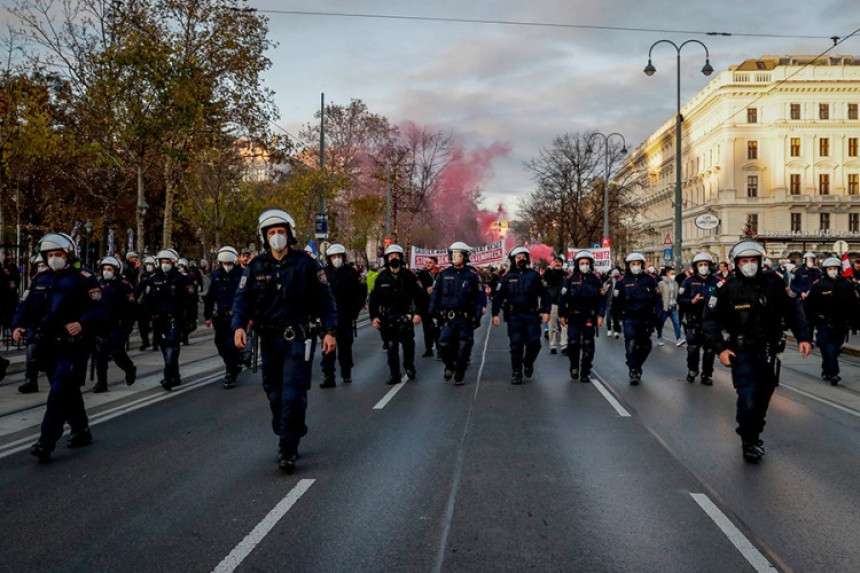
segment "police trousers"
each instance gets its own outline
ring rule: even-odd
[[[44,366],[50,386],[44,417],[41,426],[41,435],[40,440],[46,448],[52,449],[63,433],[65,424],[67,421],[73,434],[87,429],[88,421],[81,390],[86,380],[87,364],[92,349],[90,345],[83,342],[72,344],[45,341],[39,343],[39,351],[40,363]]]
[[[264,332],[260,334],[260,351],[263,363],[261,368],[263,388],[267,395],[271,412],[271,426],[273,431],[279,438],[280,452],[287,455],[294,454],[301,438],[307,434],[306,418],[307,400],[307,392],[311,385],[313,358],[316,340],[312,338],[287,340],[277,333]]]
[[[524,365],[532,368],[541,348],[541,319],[539,315],[519,313],[510,315],[507,323],[510,348],[512,371],[521,372]]]
[[[352,323],[337,324],[336,339],[337,346],[335,352],[323,353],[321,359],[321,365],[324,376],[328,378],[334,378],[335,374],[335,361],[340,366],[341,378],[351,378],[351,372],[353,365],[353,354],[352,350],[354,339]]]
[[[403,364],[405,369],[414,370],[415,347],[414,334],[414,326],[408,315],[388,315],[381,318],[382,324],[381,333],[383,341],[387,341],[388,362],[391,378],[400,380],[401,376],[400,367],[400,353],[399,346],[403,346]]]
[[[819,347],[822,358],[822,376],[832,377],[840,373],[838,358],[845,339],[846,331],[841,329],[821,324],[816,327],[816,341]]]
[[[570,363],[571,370],[581,370],[581,375],[584,379],[591,372],[595,351],[596,321],[590,320],[585,322],[581,321],[575,321],[569,322],[567,327],[568,337],[568,355]]]
[[[214,340],[216,348],[224,363],[227,373],[231,375],[235,375],[239,373],[241,369],[240,364],[240,351],[235,345],[233,332],[231,328],[231,318],[228,316],[213,318],[212,324],[215,332]]]
[[[109,359],[113,358],[114,362],[125,372],[129,372],[135,367],[127,352],[126,347],[128,336],[124,331],[115,329],[105,333],[105,337],[97,341],[95,354],[96,360],[96,366],[97,382],[100,384],[107,384],[107,376]]]
[[[446,369],[454,371],[459,374],[465,373],[469,362],[474,340],[473,319],[465,316],[458,316],[452,319],[446,319],[441,326],[440,330],[438,347]]]
[[[653,330],[653,323],[650,319],[632,318],[628,318],[624,320],[623,329],[625,340],[626,362],[629,369],[634,370],[641,370],[652,348],[651,334]]]
[[[735,356],[731,368],[733,384],[737,394],[737,406],[736,419],[738,426],[736,431],[744,441],[756,440],[764,429],[766,412],[776,385],[775,373],[772,359],[765,352],[735,351]]]
[[[701,322],[689,319],[687,323],[686,337],[687,343],[687,366],[689,371],[699,371],[700,353],[701,355],[701,373],[703,377],[711,378],[713,374],[715,356],[714,351],[704,344],[704,336]]]

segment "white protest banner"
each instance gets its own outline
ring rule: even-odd
[[[502,240],[475,248],[470,257],[470,264],[474,266],[482,266],[500,264],[505,261],[504,244]],[[429,257],[436,257],[439,267],[447,267],[449,264],[447,250],[421,248],[413,246],[410,253],[410,268],[414,269],[423,268],[424,264]]]
[[[594,270],[602,274],[609,273],[612,269],[612,265],[611,248],[606,248],[601,248],[579,249],[568,248],[568,261],[572,262],[576,252],[580,250],[588,250],[594,255]]]
[[[442,267],[448,266],[448,259],[447,250],[427,249],[412,246],[410,256],[410,268],[416,270],[423,267],[429,257],[436,257],[438,265]]]

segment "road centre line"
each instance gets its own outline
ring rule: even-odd
[[[815,395],[799,389],[785,383],[780,383],[780,387],[785,388],[818,402],[832,407],[838,410],[857,417],[860,417],[860,412],[844,406],[830,400],[819,397]]]
[[[592,371],[593,376],[597,379],[591,379],[591,384],[596,388],[616,411],[621,417],[631,417],[631,415],[609,391],[604,387],[605,381],[597,373],[596,371]]]
[[[408,376],[404,375],[401,380],[401,383],[393,386],[386,394],[373,408],[375,410],[379,410],[384,408],[405,385],[408,381]]]
[[[301,479],[288,493],[223,560],[213,569],[213,573],[230,573],[234,571],[286,514],[312,485],[316,479]]]
[[[689,493],[694,500],[714,522],[756,571],[761,572],[768,572],[777,570],[728,518],[705,494],[697,493]]]

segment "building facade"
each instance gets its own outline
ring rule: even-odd
[[[720,260],[725,260],[732,245],[744,236],[753,236],[764,242],[770,258],[797,258],[808,249],[820,253],[833,252],[836,240],[846,240],[851,252],[860,251],[860,159],[858,155],[860,88],[860,56],[763,56],[722,71],[682,108],[682,259],[688,262],[696,252],[709,251]],[[652,263],[662,263],[670,243],[674,243],[675,121],[672,117],[632,152],[615,179],[633,181],[633,195],[640,211],[629,223],[638,243],[630,246],[641,250]]]

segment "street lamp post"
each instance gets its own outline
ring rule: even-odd
[[[681,77],[680,73],[681,51],[687,44],[694,43],[699,45],[705,50],[706,60],[705,65],[701,71],[706,76],[710,76],[713,71],[709,61],[709,52],[707,46],[699,40],[691,39],[678,45],[671,41],[663,39],[656,42],[650,47],[648,63],[644,70],[645,75],[652,76],[656,71],[651,59],[653,48],[659,44],[664,43],[669,44],[675,48],[677,55],[676,63],[677,81],[676,102],[677,100],[676,115],[676,181],[674,197],[675,216],[674,220],[675,248],[674,256],[676,268],[680,270],[682,262],[682,208],[681,175],[682,146],[681,141],[681,104],[680,93]]]
[[[605,160],[604,185],[604,198],[603,239],[610,239],[609,228],[609,187],[610,165],[610,151],[609,144],[612,136],[617,136],[621,138],[622,144],[621,154],[627,154],[626,143],[624,136],[616,132],[606,135],[600,132],[594,132],[589,138],[596,136],[600,136],[603,140]]]

